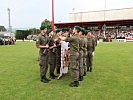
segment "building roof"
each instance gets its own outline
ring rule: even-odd
[[[77,12],[69,13],[70,15],[70,22],[66,23],[55,23],[55,26],[58,27],[62,28],[65,27],[72,27],[76,25],[85,27],[90,26],[103,26],[105,24],[107,26],[116,26],[120,25],[118,26],[123,25],[133,25],[133,7],[129,8],[116,9],[106,10],[95,11],[83,12]]]
[[[131,20],[119,20],[105,21],[93,21],[81,22],[77,22],[63,23],[55,23],[55,26],[59,28],[68,27],[74,27],[76,25],[85,27],[92,26],[103,26],[104,24],[108,26],[122,26],[127,25],[125,26],[129,25],[133,25],[133,19],[129,19]]]

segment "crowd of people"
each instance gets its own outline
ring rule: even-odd
[[[71,32],[60,30],[62,29],[56,29],[55,32],[51,30],[48,30],[46,26],[44,25],[43,24],[40,28],[41,31],[36,42],[36,47],[40,49],[39,54],[39,58],[40,74],[41,82],[46,83],[48,83],[52,80],[50,79],[55,79],[56,77],[60,78],[62,75],[67,73],[69,68],[71,74],[72,80],[72,82],[68,85],[71,87],[78,87],[80,82],[78,81],[83,81],[85,76],[87,76],[87,73],[93,71],[93,63],[92,65],[95,48],[97,41],[96,37],[90,31],[78,26],[75,26]],[[49,78],[47,77],[48,65],[50,65],[49,72]],[[56,68],[56,72],[58,75],[59,76],[55,75],[55,70]]]
[[[103,32],[96,33],[96,34],[99,40],[100,39],[104,39],[104,41],[108,42],[112,42],[112,39],[124,39],[133,38],[133,30],[129,30],[131,31],[124,31],[114,32],[106,31],[105,35]],[[95,32],[94,31],[94,33],[95,33]]]
[[[133,31],[124,31],[120,32],[118,35],[117,33],[117,37],[115,38],[120,39],[133,38]]]
[[[15,44],[16,40],[17,39],[15,39],[11,37],[12,38],[9,37],[7,38],[0,38],[0,45],[11,45]]]

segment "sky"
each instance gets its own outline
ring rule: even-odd
[[[51,20],[52,20],[52,0],[0,0],[0,25],[5,26],[7,29],[8,27],[8,15],[7,8],[10,8],[11,12],[11,26],[14,28],[35,28],[40,27],[42,21],[46,19]],[[106,9],[113,9],[126,8],[133,7],[133,0],[59,0],[54,0],[54,11],[55,23],[64,22],[69,22],[69,13],[73,12],[77,12],[92,11],[104,10],[105,6],[105,1],[106,1]],[[76,10],[73,10],[74,9]]]

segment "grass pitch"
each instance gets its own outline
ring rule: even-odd
[[[52,80],[49,84],[47,84],[40,82],[39,72],[39,68],[37,59],[38,55],[38,50],[35,46],[35,43],[21,42],[15,45],[7,46],[0,46],[0,100],[133,100],[133,43],[100,43],[96,48],[96,50],[94,60],[94,70],[92,73],[88,72],[86,78],[85,76],[84,81],[80,82],[80,86],[76,88],[69,87],[68,85],[71,81],[71,77],[69,72],[65,77],[64,77],[60,80],[54,79],[56,80]],[[49,77],[49,72],[48,75]]]

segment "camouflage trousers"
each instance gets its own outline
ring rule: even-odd
[[[86,60],[87,68],[93,67],[92,66],[93,58],[92,51],[88,51]]]
[[[87,72],[87,68],[86,59],[86,55],[88,54],[84,53],[83,60],[83,71],[86,72]]]
[[[79,60],[80,58],[79,63],[79,76],[83,76],[84,74],[84,73],[83,60],[83,51],[80,51],[80,56]]]
[[[56,54],[50,50],[48,56],[49,56],[48,61],[48,62],[50,66],[50,75],[52,72],[53,74],[56,66]]]
[[[79,61],[78,57],[79,59],[79,54],[77,52],[73,55],[74,54],[71,55],[70,53],[70,59],[69,57],[70,63],[70,67],[71,75],[73,79],[73,81],[78,81],[79,79]]]
[[[40,53],[39,57],[40,55],[39,59],[40,71],[40,76],[43,77],[41,76],[46,76],[46,75],[48,68],[48,54],[44,55],[43,53]]]
[[[60,50],[56,50],[56,69],[57,73],[60,73],[61,61],[61,51]]]

